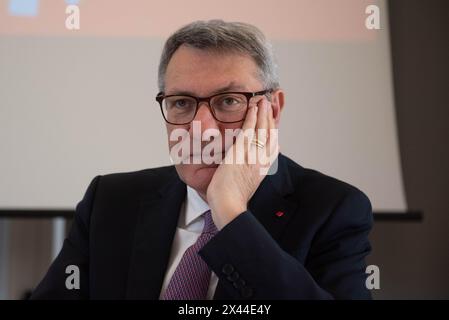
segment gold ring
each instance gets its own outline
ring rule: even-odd
[[[261,149],[265,147],[265,146],[266,145],[257,139],[253,139],[251,143],[255,145],[259,148],[261,148]]]

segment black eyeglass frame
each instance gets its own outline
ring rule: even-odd
[[[208,97],[196,97],[191,95],[185,94],[181,94],[165,95],[164,92],[159,92],[155,99],[159,103],[161,112],[164,119],[167,123],[174,125],[185,125],[191,123],[196,116],[201,102],[206,102],[209,108],[214,119],[222,123],[237,123],[242,121],[245,119],[249,106],[250,99],[256,96],[266,95],[273,92],[272,88],[256,92],[238,92],[234,91],[218,93]],[[245,115],[242,120],[234,121],[222,121],[217,118],[213,109],[210,105],[210,100],[215,97],[224,94],[241,94],[247,97],[247,109]],[[189,97],[195,99],[197,103],[196,106],[195,112],[193,116],[191,121],[183,123],[173,123],[168,120],[165,115],[163,111],[163,100],[168,97],[172,97],[175,96]]]

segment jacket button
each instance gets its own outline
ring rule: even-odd
[[[252,297],[253,295],[253,291],[250,287],[246,287],[246,286],[241,289],[241,295],[242,297],[247,299],[248,298]]]
[[[227,277],[228,280],[232,282],[235,282],[238,278],[239,280],[239,273],[235,271],[236,272],[234,272]]]
[[[240,278],[241,279],[237,279],[233,284],[233,285],[236,289],[240,289],[244,287],[246,284],[245,280],[244,280]]]
[[[234,267],[230,264],[225,264],[222,269],[222,272],[227,275],[229,275],[234,271]]]

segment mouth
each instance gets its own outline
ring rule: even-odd
[[[218,168],[219,164],[203,164],[197,169],[199,170],[203,170],[214,171]]]
[[[201,153],[194,153],[189,155],[190,158],[195,157],[200,158],[209,157],[214,159],[219,156],[223,157],[225,156],[225,152],[219,152],[211,155],[209,154],[204,155]]]
[[[195,163],[204,165],[207,167],[218,167],[219,163],[215,163],[219,161],[220,161],[224,158],[225,154],[224,152],[220,152],[212,155],[204,155],[199,153],[195,153],[190,155],[189,156],[190,163]],[[211,162],[213,163],[209,164],[204,163],[205,158],[209,160],[211,160],[206,162]]]

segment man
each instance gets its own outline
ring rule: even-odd
[[[371,298],[365,286],[365,257],[371,251],[367,236],[373,224],[370,201],[361,191],[347,184],[312,170],[306,169],[279,153],[276,133],[284,104],[284,92],[280,89],[271,49],[261,32],[251,25],[214,20],[191,23],[174,33],[165,43],[159,67],[159,93],[157,97],[167,128],[172,159],[179,155],[179,136],[190,147],[188,153],[180,156],[173,166],[96,177],[91,183],[83,199],[77,206],[74,223],[60,253],[31,298],[96,299],[360,299]],[[68,265],[79,269],[79,288],[68,289],[66,285],[69,275],[65,272]],[[238,131],[232,140],[222,140],[230,129]],[[210,143],[216,143],[212,152],[203,153]],[[207,154],[216,161],[204,161]]]

